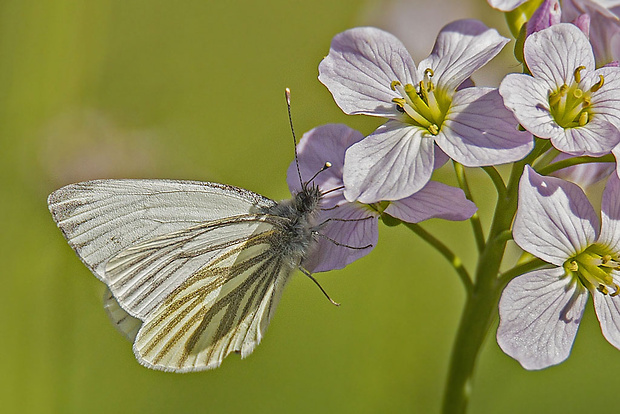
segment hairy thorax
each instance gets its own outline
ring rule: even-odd
[[[279,220],[276,229],[277,234],[272,238],[271,243],[273,249],[279,252],[280,256],[293,267],[297,267],[308,254],[315,243],[314,235],[321,197],[321,193],[319,188],[315,186],[305,187],[300,191],[294,194],[291,199],[284,200],[271,207],[265,209],[265,213],[282,218],[283,220]]]

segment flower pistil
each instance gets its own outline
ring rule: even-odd
[[[604,85],[604,77],[599,74],[599,81],[592,86],[589,90],[585,91],[580,87],[581,77],[581,71],[586,70],[585,66],[578,66],[573,73],[574,80],[571,85],[563,84],[555,91],[549,91],[549,97],[550,111],[557,124],[564,128],[582,127],[590,121],[592,113],[591,104],[591,93],[598,91]]]
[[[613,281],[612,270],[620,270],[620,263],[617,258],[612,257],[603,246],[593,244],[582,252],[565,262],[564,267],[567,273],[575,277],[587,288],[592,291],[596,288],[600,293],[614,297],[620,294],[620,286]]]
[[[403,85],[398,81],[392,81],[390,85],[391,89],[399,93],[402,97],[392,99],[399,111],[407,114],[409,118],[409,123],[419,126],[428,130],[429,133],[435,136],[439,133],[440,127],[444,120],[447,109],[451,103],[449,99],[441,99],[436,92],[435,85],[431,80],[434,73],[432,69],[428,68],[424,72],[424,79],[419,82],[417,86],[410,84]]]

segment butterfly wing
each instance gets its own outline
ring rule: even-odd
[[[108,313],[119,329],[130,339],[135,336],[134,350],[141,363],[152,368],[184,372],[218,367],[225,356],[235,351],[247,356],[261,340],[286,282],[294,267],[288,259],[272,248],[274,238],[282,237],[278,232],[286,218],[260,213],[276,202],[242,189],[217,184],[164,180],[102,180],[75,184],[62,188],[50,195],[48,202],[55,221],[80,258],[107,285],[113,294],[106,297],[105,304]]]
[[[106,282],[105,265],[110,258],[138,242],[185,229],[209,221],[252,212],[263,207],[273,206],[275,202],[252,192],[240,188],[213,183],[170,180],[95,180],[65,186],[48,196],[48,205],[54,219],[70,245],[82,260],[100,280]]]
[[[117,301],[110,290],[106,289],[103,299],[104,308],[113,324],[124,336],[132,342],[134,341],[140,328],[142,325],[142,321],[129,315],[125,310],[121,308]]]
[[[283,288],[293,269],[288,260],[272,248],[272,237],[280,237],[271,224],[263,223],[255,233],[224,248],[205,266],[193,274],[182,284],[175,289],[157,309],[146,318],[134,344],[134,351],[139,361],[150,368],[180,372],[204,370],[218,367],[226,356],[232,352],[240,352],[242,357],[249,355],[260,341],[266,329],[281,295]]]

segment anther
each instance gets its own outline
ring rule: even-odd
[[[578,83],[581,81],[581,71],[586,69],[585,66],[580,66],[575,69],[574,74],[575,81]]]
[[[592,86],[591,91],[591,92],[595,92],[599,90],[604,84],[604,77],[601,75],[599,75],[599,82]]]
[[[401,86],[401,83],[398,81],[396,80],[391,82],[390,87],[393,91],[396,91],[396,86]]]
[[[574,272],[578,271],[579,267],[576,261],[575,262],[574,260],[569,263],[568,270]]]
[[[579,126],[584,126],[588,123],[589,119],[588,112],[584,111],[580,114],[578,122]]]

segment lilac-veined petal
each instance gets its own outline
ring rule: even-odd
[[[589,16],[590,22],[589,38],[594,54],[597,66],[601,66],[619,58],[620,56],[620,49],[617,48],[620,37],[620,21],[616,14],[601,5],[602,1],[580,0],[562,0],[562,21],[567,22],[572,22],[580,16],[585,15]]]
[[[608,153],[617,145],[620,140],[620,133],[616,127],[605,119],[601,117],[595,117],[583,127],[569,128],[564,129],[562,133],[550,138],[554,147],[563,152],[573,155],[579,155],[600,156]]]
[[[537,270],[517,277],[510,282],[503,291],[499,305],[500,322],[497,332],[497,342],[505,353],[514,358],[525,368],[530,370],[541,369],[560,363],[569,356],[583,313],[588,296],[587,290],[581,285],[564,276],[564,269],[560,267]]]
[[[603,118],[612,123],[618,128],[620,128],[620,68],[616,67],[605,67],[597,70],[589,77],[589,83],[583,85],[589,89],[593,85],[600,80],[599,76],[603,76],[604,82],[604,86],[591,94],[591,102],[592,112],[594,113],[593,118],[602,116]]]
[[[592,293],[594,305],[597,317],[599,321],[603,335],[607,340],[611,344],[620,350],[620,296],[605,295],[600,292],[596,291]],[[614,283],[618,286],[620,286],[620,275],[618,271],[614,271],[613,276]]]
[[[511,11],[530,0],[487,0],[490,6],[498,10],[503,11]]]
[[[602,6],[606,8],[610,8],[615,6],[620,5],[620,0],[590,0],[593,2]],[[580,1],[583,2],[583,0]]]
[[[359,203],[346,203],[332,210],[324,211],[319,218],[324,224],[319,230],[320,234],[317,238],[317,245],[302,264],[305,269],[311,272],[320,272],[344,268],[345,266],[366,255],[378,244],[378,215]],[[325,222],[328,218],[333,220]],[[371,245],[370,247],[362,248]]]
[[[435,146],[434,149],[434,169],[437,169],[441,167],[447,163],[450,159],[450,157],[437,146]]]
[[[403,221],[413,223],[417,223],[432,218],[440,218],[448,220],[464,220],[470,218],[477,210],[476,205],[465,197],[464,192],[459,188],[454,187],[441,183],[433,181],[429,181],[427,185],[419,191],[409,197],[390,203],[385,210],[386,213]]]
[[[534,143],[532,135],[527,132],[518,130],[518,124],[512,113],[504,105],[501,97],[496,89],[473,87],[456,92],[454,96],[451,109],[443,123],[439,135],[435,138],[437,145],[453,159],[466,166],[481,166],[494,165],[517,161],[523,158],[532,150]]]
[[[588,14],[584,14],[579,16],[574,20],[571,23],[578,27],[587,37],[588,35],[589,37],[591,20],[589,15]],[[596,54],[595,56],[595,61],[596,59]]]
[[[420,77],[428,67],[435,71],[432,80],[438,90],[453,91],[475,71],[484,65],[499,53],[503,47],[509,40],[500,35],[495,29],[490,29],[478,20],[467,19],[469,20],[460,20],[447,24],[439,33],[431,55],[418,65]]]
[[[326,162],[331,162],[331,167],[317,175],[313,182],[324,192],[343,186],[342,176],[343,172],[345,152],[347,148],[363,139],[363,134],[343,124],[328,124],[312,129],[304,134],[297,145],[297,150],[300,174],[304,182],[321,170]],[[287,171],[287,182],[291,193],[301,191],[301,186],[296,164],[293,159]],[[323,199],[322,206],[328,208],[345,201],[342,190],[330,191]]]
[[[592,206],[583,192],[577,185],[557,178],[538,175],[528,164],[524,170],[519,186],[518,208],[513,228],[514,241],[524,250],[550,263],[560,266],[567,260],[583,250],[598,239],[599,219]]]
[[[603,195],[601,206],[601,231],[598,242],[608,247],[615,252],[620,252],[620,180],[616,174],[612,174],[607,183]]]
[[[345,187],[345,196],[348,201],[358,201],[364,203],[371,203],[383,200],[396,200],[407,197],[419,190],[429,181],[433,171],[434,151],[434,140],[428,137],[428,132],[418,127],[408,126],[396,121],[388,121],[373,133],[361,141],[353,145],[346,151],[343,175]]]
[[[319,79],[331,92],[338,106],[347,114],[364,114],[378,116],[399,118],[402,116],[391,99],[401,96],[390,88],[392,81],[399,81],[402,85],[418,83],[415,64],[401,41],[391,34],[380,29],[369,27],[351,29],[336,35],[332,41],[329,55],[319,64]]]
[[[588,163],[575,165],[561,169],[551,174],[554,176],[572,182],[580,186],[585,192],[588,187],[608,177],[615,169],[615,165],[608,162],[602,162],[598,163]],[[565,153],[560,153],[552,162],[557,162],[574,157]]]
[[[550,112],[548,98],[548,92],[552,86],[545,80],[537,79],[524,74],[509,74],[502,81],[499,88],[499,92],[503,99],[504,105],[513,112],[520,124],[527,130],[533,134],[541,138],[549,138],[557,136],[565,132],[556,122]]]
[[[545,0],[542,5],[538,7],[538,8],[527,22],[527,27],[526,36],[544,29],[560,22],[561,18],[561,10],[559,0]]]
[[[612,149],[612,154],[614,155],[616,163],[616,173],[620,178],[620,144]]]
[[[586,36],[576,26],[566,23],[562,23],[550,27],[544,30],[534,33],[526,39],[524,49],[524,57],[528,67],[533,76],[544,80],[551,85],[571,84],[574,79],[574,73],[578,66],[584,66],[587,72],[594,71],[594,57],[591,46]]]

